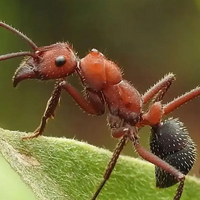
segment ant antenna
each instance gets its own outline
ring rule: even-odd
[[[11,53],[3,55],[0,56],[0,61],[9,59],[22,56],[30,56],[34,58],[37,58],[36,54],[29,52],[18,52],[14,53]]]
[[[36,51],[38,48],[36,44],[29,38],[25,35],[16,29],[11,26],[4,23],[5,22],[0,21],[0,27],[2,27],[6,29],[19,36],[27,42],[34,51]],[[34,58],[38,57],[34,54],[36,53],[26,52],[15,52],[17,53],[12,53],[0,56],[0,61],[5,60],[12,58],[23,56],[30,56]]]
[[[24,39],[26,41],[27,41],[34,51],[36,51],[38,47],[37,46],[32,40],[22,33],[13,27],[2,22],[0,22],[0,26],[10,31]]]

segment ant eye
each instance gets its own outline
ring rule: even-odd
[[[66,60],[64,56],[58,56],[55,60],[55,64],[58,68],[59,67],[63,66],[66,62]]]

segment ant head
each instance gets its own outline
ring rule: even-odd
[[[74,72],[75,69],[77,65],[77,58],[75,54],[68,44],[66,43],[59,43],[44,47],[42,47],[38,48],[35,52],[34,57],[32,56],[26,57],[22,62],[19,67],[16,71],[13,77],[13,85],[15,86],[22,80],[31,78],[34,79],[46,80],[51,79],[55,79],[68,76],[69,75]]]
[[[104,89],[105,86],[111,84],[109,85],[113,85],[119,83],[122,79],[121,71],[120,70],[118,66],[113,62],[109,60],[101,53],[97,50],[96,49],[92,49],[85,57],[81,59],[79,67],[80,67],[80,72],[81,76],[84,80],[85,83],[91,88],[98,91]]]
[[[55,79],[67,76],[74,72],[77,65],[77,61],[78,59],[72,48],[70,47],[68,43],[57,43],[49,46],[41,47],[37,47],[33,41],[32,41],[26,36],[14,28],[0,21],[0,26],[18,35],[24,39],[32,48],[34,52],[18,52],[0,56],[0,61],[3,60],[10,59],[15,57],[26,56],[15,73],[13,77],[13,84],[14,88],[20,81],[27,79],[41,79],[39,80]]]

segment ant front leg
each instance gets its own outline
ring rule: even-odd
[[[66,81],[62,81],[60,84],[60,87],[69,93],[82,110],[89,114],[94,115],[100,115],[104,114],[105,110],[105,104],[104,99],[101,92],[97,92],[85,87],[86,98],[82,97],[78,91],[71,85]]]
[[[34,131],[33,135],[29,136],[23,137],[23,139],[30,139],[35,138],[42,134],[46,126],[47,122],[47,121],[50,117],[54,118],[54,112],[59,102],[61,94],[61,90],[63,89],[67,91],[73,98],[80,107],[86,112],[90,114],[97,115],[102,115],[105,111],[104,100],[101,94],[101,93],[94,92],[89,89],[86,88],[86,90],[87,100],[82,97],[75,89],[74,87],[70,85],[67,81],[64,81],[63,79],[58,81],[55,85],[54,91],[53,91],[51,96],[47,103],[47,105],[43,116],[41,120],[41,122],[38,128]]]
[[[43,133],[46,126],[47,121],[50,117],[53,118],[54,118],[54,112],[59,102],[61,94],[61,87],[59,85],[60,81],[57,81],[55,85],[54,89],[49,100],[48,100],[46,108],[43,116],[41,120],[41,122],[38,128],[34,131],[33,135],[28,136],[21,138],[24,139],[30,139],[35,138],[42,134]]]

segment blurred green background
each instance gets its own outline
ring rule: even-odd
[[[0,1],[0,20],[12,25],[27,35],[39,46],[48,45],[61,41],[69,41],[82,58],[92,47],[99,50],[122,67],[124,71],[124,78],[131,81],[138,90],[142,93],[167,73],[172,72],[176,74],[177,79],[163,102],[167,102],[200,84],[200,0],[134,0],[92,1],[86,0],[82,1],[74,0],[41,1],[11,0],[7,1]],[[6,129],[17,130],[31,132],[39,125],[40,120],[53,87],[53,82],[44,82],[33,80],[27,80],[20,83],[16,90],[12,86],[12,77],[22,58],[17,58],[0,62],[0,126]],[[112,150],[117,142],[110,137],[106,122],[106,116],[98,117],[86,116],[67,94],[63,92],[61,106],[57,109],[55,120],[50,120],[44,135],[73,138],[86,141],[91,144]],[[200,99],[196,98],[173,113],[172,117],[178,117],[185,125],[196,144],[200,147],[200,114],[199,110]],[[30,50],[29,46],[20,38],[4,29],[0,29],[0,55],[21,50]],[[141,144],[148,149],[149,129],[148,127],[141,131]],[[70,78],[71,83],[81,91],[81,86],[76,76]],[[136,156],[130,144],[124,149],[124,154]],[[199,176],[199,159],[190,173]]]

